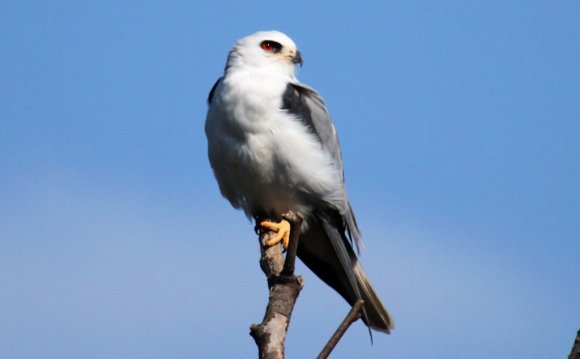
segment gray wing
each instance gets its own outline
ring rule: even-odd
[[[342,177],[341,179],[344,183],[344,176],[340,146],[336,132],[327,109],[320,95],[313,89],[303,84],[293,83],[289,83],[283,97],[283,108],[296,115],[311,131],[319,140],[325,150],[331,154],[335,166]]]
[[[353,212],[347,198],[344,182],[344,173],[340,146],[336,131],[324,102],[318,93],[313,89],[301,83],[289,83],[283,97],[283,108],[298,117],[316,137],[320,142],[324,150],[330,153],[334,165],[341,177],[343,198],[344,198],[343,204],[337,208],[342,216],[350,239],[356,245],[357,249],[362,241],[359,229]]]
[[[211,89],[208,95],[207,101],[208,105],[211,105],[213,98],[215,92],[220,82],[223,78],[224,77],[220,77],[215,83]]]
[[[362,312],[363,321],[371,328],[388,333],[393,327],[393,320],[375,292],[358,262],[352,243],[356,244],[357,250],[361,238],[353,212],[347,198],[344,182],[344,176],[340,146],[335,129],[323,100],[315,90],[299,83],[289,83],[283,97],[283,109],[296,116],[311,132],[320,142],[323,149],[330,154],[336,168],[341,177],[343,198],[342,204],[325,203],[314,208],[309,223],[308,229],[302,236],[298,246],[298,257],[320,278],[339,293],[352,305],[357,300],[362,298],[365,302]]]

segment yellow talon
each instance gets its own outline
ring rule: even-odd
[[[278,223],[267,220],[261,221],[260,226],[270,230],[277,233],[273,237],[264,244],[269,247],[281,242],[285,249],[289,248],[288,247],[290,235],[290,223],[286,220],[283,219]]]

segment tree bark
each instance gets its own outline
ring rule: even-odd
[[[294,266],[300,233],[300,229],[303,218],[298,214],[291,213],[283,217],[291,223],[290,240],[285,260],[282,251],[282,245],[277,245],[269,247],[264,246],[265,242],[274,234],[269,231],[261,231],[259,236],[261,252],[260,265],[267,278],[269,293],[269,300],[263,320],[260,324],[255,324],[250,327],[250,334],[254,339],[258,347],[260,359],[284,359],[285,340],[294,305],[303,286],[303,278],[294,275]]]
[[[258,348],[260,359],[283,359],[285,351],[285,341],[294,306],[300,292],[303,287],[303,281],[302,277],[294,275],[296,257],[301,226],[303,219],[299,213],[289,213],[282,216],[291,223],[290,239],[285,259],[283,253],[283,248],[280,244],[268,247],[264,244],[276,233],[257,226],[261,251],[260,266],[266,276],[269,290],[269,299],[262,323],[250,325],[250,334],[254,339]],[[317,358],[322,359],[327,358],[350,325],[361,317],[361,311],[364,301],[358,300]]]

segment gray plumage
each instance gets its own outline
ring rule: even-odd
[[[290,210],[300,212],[305,218],[298,250],[298,257],[318,276],[351,304],[361,298],[365,300],[363,320],[371,328],[388,333],[393,327],[393,321],[367,279],[353,248],[361,243],[361,236],[346,193],[341,153],[337,135],[324,102],[315,90],[299,82],[295,77],[295,64],[302,59],[292,40],[282,33],[272,31],[256,33],[238,41],[229,55],[224,76],[218,80],[210,92],[208,99],[209,107],[206,122],[209,158],[222,194],[236,208],[242,209],[248,217],[258,220],[267,218],[280,220],[281,214]]]

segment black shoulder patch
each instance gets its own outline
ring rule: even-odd
[[[297,116],[310,131],[320,141],[322,140],[317,132],[313,122],[311,111],[304,101],[304,96],[306,96],[308,90],[302,87],[289,83],[286,90],[283,95],[283,101],[282,109],[287,111],[292,114]]]
[[[215,91],[218,85],[222,78],[221,76],[215,83],[211,89],[208,96],[207,101],[208,105],[212,103],[211,102],[213,98]]]

